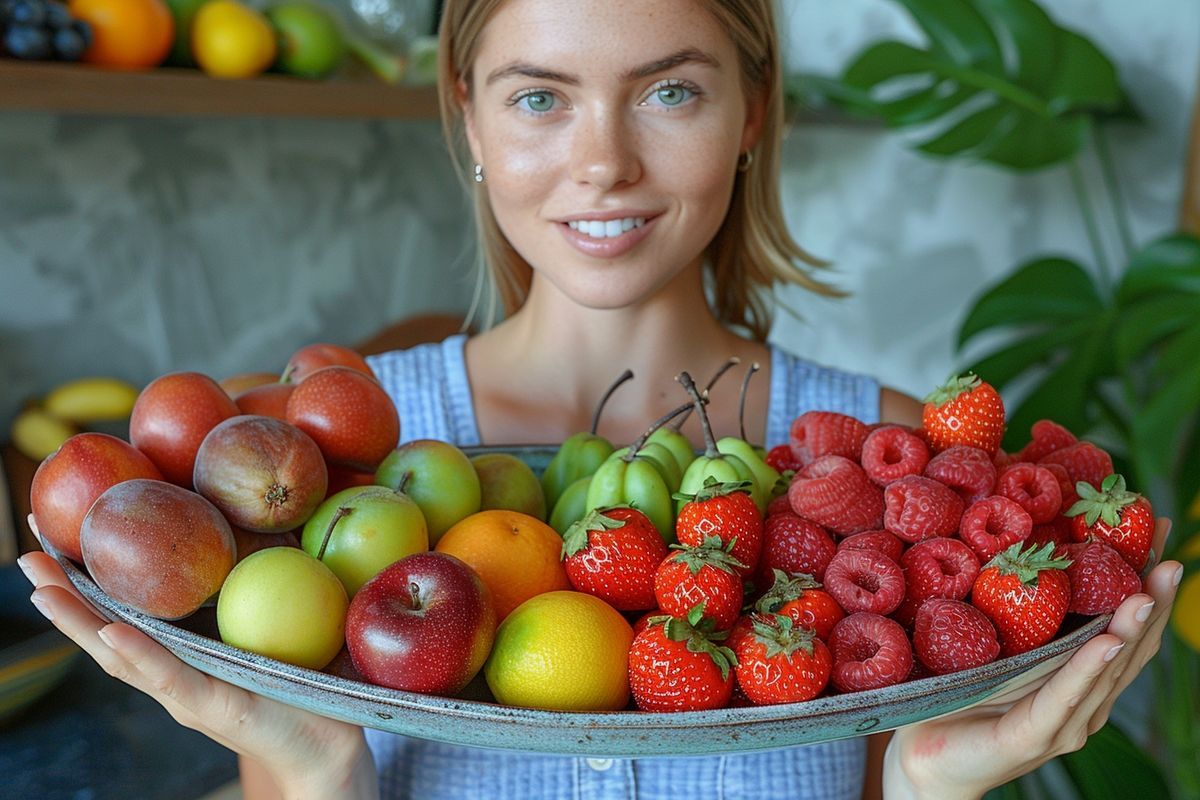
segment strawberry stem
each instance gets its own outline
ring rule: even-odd
[[[744,412],[748,386],[751,378],[760,368],[759,363],[755,362],[750,365],[743,380],[740,392],[738,417],[740,438],[744,441],[748,441],[745,431],[744,424]]]
[[[626,369],[608,388],[601,398],[594,412],[589,433],[596,435],[601,414],[607,402],[616,389],[635,376],[631,369]]]
[[[736,357],[731,357],[723,366],[718,369],[708,382],[703,393],[704,402],[708,404],[708,393],[715,385],[718,380],[730,369],[734,366],[740,363],[740,359]],[[692,408],[689,406],[688,412],[681,417],[674,423],[673,428],[676,432],[680,431],[683,425],[690,415]]]
[[[685,370],[677,377],[692,398],[692,404],[696,409],[700,419],[706,447],[705,457],[715,458],[720,455],[715,442],[708,417],[704,407],[704,403],[691,376]]]

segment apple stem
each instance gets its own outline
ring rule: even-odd
[[[653,432],[664,425],[672,419],[691,408],[693,404],[689,403],[680,406],[665,415],[654,422],[634,443],[630,445],[626,453],[622,458],[627,462],[632,462]]]
[[[731,357],[710,379],[705,388],[703,394],[703,399],[706,404],[708,401],[708,393],[725,373],[734,366],[740,363],[740,358],[736,357]],[[693,406],[689,404],[687,411],[683,416],[679,417],[673,425],[674,431],[679,432],[691,413]]]
[[[692,398],[692,402],[699,416],[706,446],[706,457],[715,459],[719,454],[704,405],[704,401],[689,373],[685,371],[677,377]]]
[[[616,389],[635,376],[631,369],[626,369],[606,391],[600,400],[594,412],[591,424],[590,432],[593,436],[596,434],[601,414],[607,402]]]
[[[394,491],[398,494],[403,494],[407,483],[413,478],[414,473],[411,469],[402,474]]]
[[[409,588],[411,599],[411,610],[419,610],[421,606],[420,599],[420,589],[417,583],[410,581]]]
[[[739,422],[739,430],[742,441],[747,441],[744,425],[744,411],[748,386],[751,378],[760,368],[760,364],[754,361],[750,366],[743,380],[740,393],[738,418]]]
[[[335,526],[341,518],[350,514],[353,509],[345,506],[339,506],[334,513],[327,528],[317,555],[317,560],[322,560],[329,540],[330,539]]]

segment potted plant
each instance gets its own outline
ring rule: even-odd
[[[956,345],[961,356],[984,334],[1002,334],[1002,344],[964,361],[1004,393],[1011,412],[1006,450],[1024,445],[1034,420],[1051,418],[1111,451],[1118,469],[1175,523],[1166,555],[1196,566],[1200,529],[1200,276],[1200,238],[1174,230],[1149,243],[1134,243],[1105,131],[1111,124],[1137,124],[1141,120],[1111,60],[1087,38],[1056,23],[1032,0],[894,0],[906,9],[926,37],[924,48],[897,41],[875,42],[855,57],[839,77],[796,75],[790,86],[793,99],[810,106],[835,106],[852,115],[873,118],[892,128],[919,130],[917,150],[930,156],[981,162],[1021,173],[1065,165],[1093,252],[1089,264],[1050,254],[1021,264],[974,299],[959,327]],[[996,797],[1065,797],[1068,790],[1083,798],[1200,797],[1200,659],[1169,629],[1152,671],[1157,707],[1148,753],[1110,723],[1081,750],[993,793]],[[1081,160],[1088,156],[1098,159],[1122,252],[1115,257],[1104,250],[1096,208],[1082,180]]]

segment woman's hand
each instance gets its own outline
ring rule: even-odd
[[[211,677],[187,665],[142,632],[127,624],[107,622],[75,589],[57,562],[45,552],[30,552],[17,561],[36,588],[30,599],[41,612],[110,674],[156,699],[178,722],[255,761],[267,769],[286,797],[377,798],[377,776],[360,727],[326,718],[265,698]],[[39,533],[31,514],[28,522],[35,534]]]
[[[1062,667],[1035,683],[947,717],[899,729],[888,746],[884,767],[884,794],[886,798],[932,798],[939,800],[982,797],[988,790],[1030,772],[1055,757],[1078,750],[1106,722],[1114,701],[1158,651],[1183,569],[1179,562],[1170,561],[1157,565],[1144,580],[1145,592],[1129,596],[1116,611],[1106,632],[1085,643]],[[1153,549],[1160,553],[1170,527],[1169,520],[1159,519]]]

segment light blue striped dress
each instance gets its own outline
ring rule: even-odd
[[[477,798],[580,800],[639,800],[716,798],[726,800],[788,798],[796,800],[857,800],[861,797],[866,749],[863,738],[756,753],[669,758],[622,759],[566,757],[467,747],[367,730],[367,739],[379,771],[383,799],[458,800]],[[464,360],[465,335],[368,358],[369,363],[396,404],[401,421],[402,441],[432,437],[468,447],[480,443]],[[879,417],[879,385],[874,379],[818,366],[773,348],[766,440],[767,447],[786,442],[790,420],[807,410],[831,410],[849,414],[870,423]]]

